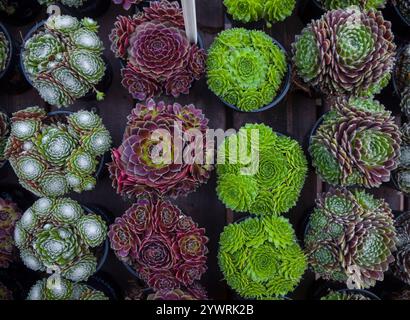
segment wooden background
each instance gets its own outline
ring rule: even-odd
[[[292,90],[278,106],[265,112],[253,114],[236,112],[226,107],[208,90],[205,80],[203,79],[195,84],[189,96],[178,97],[177,101],[182,104],[192,103],[201,108],[209,119],[211,128],[238,129],[246,123],[264,123],[270,126],[276,131],[293,137],[301,143],[307,155],[308,139],[312,128],[318,119],[327,109],[326,102],[319,99],[310,98],[305,92]],[[208,270],[203,279],[202,283],[208,290],[211,299],[224,299],[235,298],[234,294],[229,290],[217,265],[217,253],[219,236],[225,225],[241,217],[226,209],[215,194],[216,178],[214,173],[208,184],[203,186],[195,193],[176,201],[187,215],[191,215],[200,226],[205,227],[210,240],[209,245]],[[75,111],[85,108],[97,108],[113,138],[114,146],[118,146],[121,142],[127,116],[135,103],[120,83],[120,64],[111,51],[108,36],[113,26],[116,16],[120,14],[129,14],[120,7],[112,4],[108,12],[97,20],[100,24],[100,35],[105,43],[105,55],[109,60],[113,68],[114,74],[113,82],[103,102],[79,101],[67,110]],[[226,16],[222,0],[197,0],[198,24],[207,49],[219,32],[233,25]],[[121,216],[132,203],[124,201],[113,189],[105,168],[95,190],[81,194],[72,194],[73,198],[83,203],[97,205],[115,216]],[[304,219],[313,206],[316,194],[327,189],[311,168],[297,206],[287,215],[297,231],[300,240],[302,240]],[[298,16],[299,11],[295,10],[294,14],[284,22],[275,24],[270,30],[262,23],[247,26],[263,29],[284,45],[288,52],[296,34],[304,27]],[[43,102],[33,88],[21,94],[11,95],[0,89],[0,107],[11,113],[30,106],[37,105],[53,110]],[[134,278],[116,258],[111,250],[103,270],[124,290],[128,287],[128,282]],[[409,200],[389,185],[370,191],[378,196],[383,197],[389,202],[393,210],[408,210]],[[317,283],[313,287],[314,276],[308,271],[299,287],[290,297],[294,299],[311,298],[312,288],[317,287]],[[10,189],[18,186],[17,178],[10,167],[6,165],[0,173],[0,189]],[[390,88],[385,91],[381,98],[388,108],[400,117],[397,99],[393,97]],[[21,27],[10,27],[15,40],[21,40],[31,25]],[[173,101],[162,96],[162,100]],[[45,8],[44,15],[38,21],[45,17]]]

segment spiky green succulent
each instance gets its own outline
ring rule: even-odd
[[[283,21],[292,14],[296,4],[296,0],[224,0],[224,3],[227,8],[228,13],[235,19],[246,23],[251,22],[257,21],[263,19],[273,23]]]
[[[10,45],[8,40],[3,32],[0,32],[0,72],[4,71],[6,67],[8,61],[10,57],[9,58],[10,50]]]
[[[22,260],[27,267],[36,271],[56,272],[65,278],[77,282],[86,280],[96,271],[97,263],[97,258],[94,254],[96,248],[102,245],[107,235],[107,225],[98,215],[91,213],[87,214],[84,210],[76,201],[66,198],[53,199],[49,198],[41,198],[23,214],[22,218],[16,223],[14,238],[16,245],[20,250]]]
[[[386,3],[386,0],[316,0],[321,7],[326,10],[343,9],[347,8],[354,5],[359,6],[367,10],[372,9],[377,9],[384,8]]]
[[[73,7],[78,8],[82,6],[88,0],[62,0],[58,1],[52,0],[38,0],[38,1],[41,5],[48,6],[57,2],[58,2],[68,7]]]
[[[217,167],[218,177],[217,192],[220,199],[228,208],[240,212],[248,212],[260,215],[277,215],[288,212],[291,208],[295,206],[304,183],[307,171],[307,162],[303,152],[298,142],[288,137],[276,134],[270,127],[262,124],[246,124],[236,135],[228,136],[218,150],[218,163]]]
[[[343,95],[371,96],[380,92],[389,83],[394,65],[396,48],[390,22],[384,20],[382,13],[374,10],[362,11],[358,6],[352,6],[345,9],[339,9],[326,12],[320,19],[314,20],[297,36],[292,46],[293,56],[293,62],[296,68],[297,74],[305,83],[327,95],[345,96]]]
[[[209,88],[218,96],[226,102],[246,112],[257,110],[272,102],[280,90],[287,69],[287,65],[285,53],[276,45],[268,35],[260,31],[251,31],[241,28],[233,28],[219,34],[212,45],[209,51],[207,65],[207,76]]]
[[[103,292],[94,289],[87,285],[79,283],[72,282],[68,280],[61,278],[55,279],[52,278],[39,280],[30,290],[27,297],[27,300],[97,300],[108,300],[108,299]]]
[[[59,121],[53,116],[47,115],[45,111],[37,107],[33,107],[14,113],[11,122],[11,134],[7,143],[5,154],[24,187],[38,196],[57,197],[62,196],[71,191],[80,192],[92,190],[96,184],[95,175],[97,167],[103,156],[110,149],[111,141],[111,136],[104,126],[100,117],[92,112],[82,110],[65,117],[65,121]]]
[[[91,91],[95,91],[98,97],[102,95],[94,87],[103,79],[106,69],[105,64],[102,58],[103,44],[97,35],[98,27],[97,23],[89,18],[85,18],[80,21],[74,17],[64,15],[60,16],[53,16],[48,19],[43,27],[38,30],[24,45],[23,58],[24,66],[34,86],[45,101],[54,106],[61,107],[68,106]]]
[[[256,218],[250,218],[242,222],[226,226],[220,238],[220,247],[218,257],[220,267],[229,286],[244,298],[264,299],[273,298],[280,298],[293,291],[300,281],[307,267],[306,257],[297,242],[294,231],[288,220],[284,218],[271,216],[262,219]]]
[[[350,291],[346,290],[348,291],[334,291],[328,292],[330,293],[320,299],[323,300],[328,301],[343,300],[359,301],[372,300],[360,293],[358,293],[354,291]]]
[[[367,187],[379,187],[382,183],[390,181],[390,174],[397,166],[400,153],[401,133],[390,112],[386,111],[380,103],[373,99],[361,98],[340,98],[335,101],[330,112],[325,115],[322,122],[312,137],[309,149],[314,166],[321,177],[327,182],[333,185],[350,186],[357,185]]]
[[[307,232],[305,236],[305,247],[309,262],[317,276],[323,279],[346,283],[350,289],[360,289],[372,287],[378,281],[382,281],[389,266],[394,260],[393,253],[396,249],[397,237],[391,210],[386,202],[375,198],[366,192],[357,190],[352,192],[345,189],[333,189],[326,194],[319,195],[316,207],[309,220]]]

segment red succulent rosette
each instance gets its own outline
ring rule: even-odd
[[[180,288],[188,288],[195,285],[207,270],[206,263],[208,250],[206,246],[209,240],[205,235],[205,230],[200,228],[177,207],[170,202],[156,197],[138,200],[121,218],[117,218],[114,224],[110,226],[109,236],[112,247],[119,259],[129,264],[150,287],[157,291],[164,290],[168,291]]]
[[[200,141],[201,145],[192,146],[194,142],[180,138],[194,129],[205,137],[208,126],[208,121],[200,110],[191,105],[183,107],[179,104],[167,105],[163,102],[156,104],[153,100],[149,100],[146,105],[138,104],[132,111],[129,117],[122,144],[119,148],[112,151],[112,161],[109,165],[110,176],[113,181],[113,186],[119,194],[130,197],[138,196],[151,193],[167,196],[177,197],[181,195],[187,195],[209,179],[212,166],[207,165],[205,159],[197,159],[193,149],[199,148],[206,151],[206,141]],[[165,147],[155,136],[155,132],[168,133],[169,140]],[[155,150],[163,146],[160,158],[155,156]],[[193,154],[192,161],[185,161],[187,153]],[[202,152],[203,157],[206,152]]]
[[[159,95],[164,92],[177,98],[180,94],[188,94],[193,81],[201,78],[205,71],[206,52],[195,44],[189,43],[185,31],[183,13],[178,2],[170,2],[165,1],[151,1],[149,7],[145,8],[138,14],[131,17],[119,16],[109,37],[112,43],[111,49],[117,57],[126,60],[127,64],[122,71],[122,84],[129,91],[133,98],[142,101]]]

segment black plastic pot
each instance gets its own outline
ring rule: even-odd
[[[111,0],[87,0],[82,6],[78,8],[65,6],[63,4],[62,6],[70,15],[75,16],[81,18],[88,17],[93,18],[97,18],[105,14],[108,10],[111,4]],[[62,4],[56,3],[60,6]]]
[[[401,91],[398,85],[398,79],[397,81],[398,71],[398,63],[396,63],[393,70],[392,80],[392,84],[394,92],[395,95],[400,98],[401,96]],[[405,45],[403,45],[397,50],[396,61],[398,62],[405,49]],[[410,25],[408,28],[409,28],[410,31]]]
[[[14,10],[10,14],[0,11],[0,20],[12,25],[20,26],[28,24],[33,21],[34,21],[41,11],[42,7],[37,0],[6,0],[11,6]]]
[[[409,29],[410,31],[410,21],[409,21],[403,16],[398,7],[392,4],[390,0],[388,2],[385,9],[383,10],[384,16],[387,20],[392,22],[392,26],[393,32],[403,40],[409,40],[410,38]]]
[[[95,275],[89,278],[89,279],[86,284],[91,288],[95,290],[101,291],[103,293],[110,299],[108,300],[120,300],[120,296],[119,291],[116,287],[118,286],[111,281],[106,275],[100,274],[99,275]]]
[[[340,289],[342,290],[337,290],[336,292],[344,294],[356,294],[361,295],[371,300],[381,300],[377,295],[367,290],[359,289]]]
[[[292,72],[291,65],[289,62],[287,65],[287,72],[283,81],[282,82],[281,88],[276,96],[271,103],[256,110],[246,112],[233,105],[230,104],[223,100],[221,97],[217,96],[221,102],[222,102],[227,106],[232,109],[239,112],[246,113],[257,113],[269,110],[270,109],[278,106],[286,96],[290,88],[291,84],[291,78]],[[286,56],[286,51],[282,45],[276,40],[272,38],[272,40],[285,54]]]
[[[19,64],[25,78],[28,83],[33,87],[33,82],[27,72],[24,65],[24,47],[26,42],[41,28],[45,25],[46,21],[42,21],[35,24],[27,33],[24,38],[23,43],[20,50],[20,55]],[[107,58],[103,55],[103,59],[106,65],[106,71],[104,76],[100,83],[95,86],[97,90],[103,92],[107,92],[112,83],[113,77],[113,71],[112,67]],[[88,101],[96,99],[96,93],[92,90],[84,96],[77,100],[84,100]]]

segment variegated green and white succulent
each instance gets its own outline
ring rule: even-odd
[[[97,93],[97,99],[103,99],[104,95],[94,87],[103,79],[106,69],[105,64],[102,58],[103,44],[97,34],[98,26],[96,22],[89,18],[85,18],[80,21],[74,17],[64,15],[50,17],[46,22],[44,27],[32,36],[24,45],[23,58],[24,66],[34,86],[45,101],[54,106],[63,107],[70,105],[77,99],[82,97],[93,90]]]
[[[38,0],[38,2],[42,5],[48,6],[53,4],[60,3],[68,7],[73,7],[78,8],[84,5],[84,3],[88,0],[58,0],[60,1],[52,0]]]
[[[0,72],[1,72],[6,68],[7,62],[9,58],[9,42],[3,32],[0,32]]]
[[[93,214],[86,214],[80,204],[68,198],[53,199],[49,198],[42,198],[26,211],[16,225],[14,235],[15,244],[20,250],[20,255],[23,262],[27,267],[35,271],[55,272],[65,278],[76,282],[85,281],[97,270],[97,259],[93,252],[93,248],[97,248],[105,241],[107,234],[107,226],[100,216]]]
[[[11,121],[11,134],[7,143],[5,154],[24,187],[38,196],[59,197],[64,195],[71,191],[80,192],[92,190],[96,182],[94,175],[97,169],[98,164],[105,152],[109,151],[111,144],[111,135],[104,126],[100,117],[92,112],[82,110],[67,116],[65,122],[53,121],[53,116],[48,116],[44,110],[38,107],[32,107],[15,113]]]

